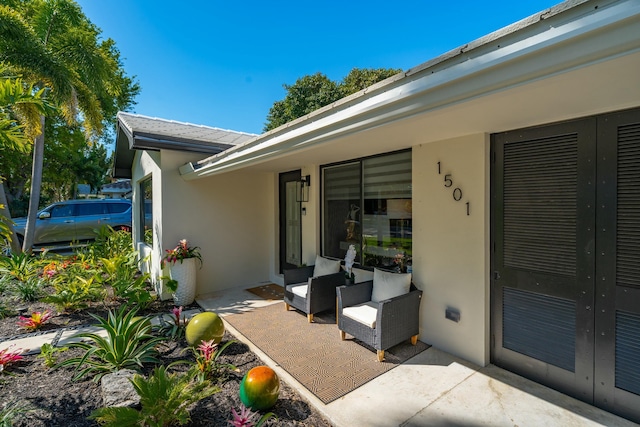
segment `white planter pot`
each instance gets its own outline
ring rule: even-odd
[[[196,258],[186,258],[182,262],[178,261],[170,265],[169,268],[170,278],[178,283],[176,292],[173,295],[175,306],[186,306],[194,302],[196,290]]]

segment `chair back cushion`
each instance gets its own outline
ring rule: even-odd
[[[327,275],[337,273],[340,271],[340,260],[331,260],[317,255],[314,268],[313,277],[315,277]]]
[[[408,293],[410,289],[412,275],[409,273],[395,273],[374,269],[373,288],[371,300],[375,302],[379,302]]]

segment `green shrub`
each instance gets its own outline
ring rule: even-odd
[[[174,373],[168,373],[164,366],[156,367],[148,380],[137,374],[131,381],[140,398],[141,410],[128,407],[108,407],[99,409],[93,412],[89,418],[95,420],[102,425],[115,427],[130,426],[138,426],[161,427],[176,425],[185,425],[190,421],[189,406],[220,391],[221,390],[207,381],[196,381],[191,373],[180,374]]]
[[[112,258],[123,255],[128,255],[134,252],[132,237],[130,232],[122,230],[117,231],[109,226],[103,226],[99,231],[95,240],[82,251],[93,264],[97,264],[101,258]]]
[[[146,363],[160,363],[157,357],[156,345],[163,341],[163,338],[150,335],[151,327],[147,319],[143,317],[136,317],[137,309],[127,311],[129,307],[123,306],[116,312],[110,310],[107,319],[91,314],[99,322],[95,326],[103,327],[107,334],[105,338],[96,333],[82,333],[74,335],[75,338],[86,339],[87,342],[70,343],[69,347],[80,348],[86,351],[82,356],[65,360],[57,366],[76,366],[74,381],[90,374],[94,375],[94,380],[98,381],[104,374],[123,369],[131,369],[138,370]]]
[[[8,274],[19,281],[24,282],[30,278],[30,277],[37,276],[40,265],[40,260],[37,258],[27,253],[21,253],[19,254],[13,254],[9,257],[0,257],[0,273]]]
[[[53,293],[43,298],[43,301],[55,304],[60,311],[72,311],[81,309],[87,307],[89,301],[99,301],[104,299],[105,291],[94,275],[87,279],[80,277],[73,278],[69,277],[64,278],[59,277],[55,280],[53,285],[54,289]]]
[[[43,289],[45,284],[41,278],[37,276],[30,276],[24,281],[19,280],[15,282],[14,287],[14,291],[21,300],[25,302],[33,302],[38,300],[43,294]]]

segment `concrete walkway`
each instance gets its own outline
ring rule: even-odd
[[[582,426],[638,426],[636,424],[492,365],[479,367],[432,347],[406,362],[337,400],[325,405],[230,325],[225,322],[226,327],[239,339],[243,341],[283,379],[295,388],[336,427],[362,427],[485,426],[523,427]],[[203,309],[216,312],[221,316],[238,313],[281,301],[265,301],[243,290],[230,290],[199,298],[198,302]]]
[[[337,400],[325,405],[230,325],[224,322],[229,331],[246,344],[285,381],[292,386],[336,427],[361,427],[486,426],[525,427],[530,426],[561,427],[578,426],[638,426],[636,424],[494,366],[479,367],[432,347],[406,362]],[[248,292],[238,289],[205,296],[197,300],[202,309],[216,312],[222,317],[278,302],[263,300]],[[49,343],[60,346],[68,345],[73,340],[72,336],[81,331],[96,331],[92,326],[27,336],[9,341],[0,342],[0,349],[11,347],[37,354],[42,344]],[[183,312],[188,317],[200,311]],[[166,321],[171,321],[170,315],[164,314]],[[159,323],[157,316],[151,323]]]

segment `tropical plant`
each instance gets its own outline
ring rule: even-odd
[[[188,322],[182,314],[183,307],[182,306],[178,307],[174,307],[171,311],[172,315],[172,320],[170,323],[165,321],[164,317],[160,318],[161,325],[160,328],[160,333],[169,338],[176,341],[180,339],[185,336],[185,329]]]
[[[0,61],[17,73],[21,73],[24,79],[37,90],[48,89],[53,102],[59,107],[63,117],[70,123],[76,119],[80,109],[86,134],[95,139],[102,131],[104,119],[113,119],[117,111],[131,105],[140,87],[124,74],[118,51],[111,39],[99,41],[100,30],[86,18],[77,2],[71,0],[44,0],[28,2],[12,2],[12,6],[0,5]],[[23,247],[30,250],[33,241],[35,220],[40,197],[44,147],[45,114],[40,114],[38,122],[40,131],[34,142],[32,175],[28,218]]]
[[[26,280],[22,281],[14,281],[14,288],[15,292],[23,302],[32,302],[36,301],[41,297],[43,293],[44,283],[42,279],[37,276],[29,276]]]
[[[86,308],[90,301],[98,301],[103,299],[105,294],[105,290],[95,278],[97,277],[93,276],[87,279],[80,277],[76,277],[75,280],[61,280],[58,278],[53,284],[54,292],[43,298],[43,301],[54,304],[59,310],[66,312]]]
[[[14,363],[23,359],[21,353],[22,353],[19,349],[15,350],[11,350],[14,348],[11,346],[4,349],[0,349],[0,373],[2,373],[7,365]]]
[[[248,408],[242,404],[239,414],[233,407],[232,410],[232,415],[233,419],[228,422],[234,427],[261,427],[269,418],[275,417],[274,413],[270,412],[263,415],[256,421],[256,419],[260,414],[256,412],[253,412]]]
[[[229,370],[238,370],[233,364],[227,364],[218,362],[218,358],[227,347],[236,341],[228,341],[222,346],[218,348],[219,345],[212,340],[208,341],[203,341],[196,349],[192,349],[195,357],[195,376],[200,381],[209,380],[216,383],[224,379],[224,374]]]
[[[202,266],[202,259],[199,246],[192,247],[188,245],[188,241],[185,239],[181,239],[175,248],[165,250],[166,253],[162,260],[162,267],[166,263],[172,264],[178,262],[182,263],[184,259],[194,258],[198,259]]]
[[[43,365],[49,368],[53,368],[57,364],[58,354],[68,350],[68,347],[56,347],[49,343],[46,343],[41,346],[40,353],[37,357],[43,359]]]
[[[32,410],[27,404],[21,403],[17,398],[6,401],[3,407],[0,411],[0,427],[12,427],[16,419],[21,415]]]
[[[136,317],[137,309],[129,309],[125,304],[116,312],[109,310],[108,317],[104,318],[91,314],[98,322],[95,326],[101,327],[106,332],[107,336],[103,338],[100,334],[87,332],[74,335],[75,338],[83,339],[83,341],[70,344],[70,347],[86,350],[83,355],[65,360],[58,366],[76,366],[74,381],[88,375],[94,375],[94,381],[98,381],[104,374],[123,369],[131,369],[138,370],[143,367],[143,363],[159,363],[155,346],[163,341],[163,337],[155,337],[150,334],[151,326],[145,317]]]
[[[46,310],[42,312],[36,312],[32,313],[30,317],[20,316],[18,321],[18,325],[30,331],[33,331],[37,330],[52,317],[52,311]]]
[[[176,425],[185,425],[190,421],[189,406],[220,391],[220,389],[207,381],[196,381],[190,373],[181,374],[168,372],[164,366],[160,366],[155,369],[148,379],[136,374],[131,381],[140,398],[141,410],[128,407],[111,407],[101,408],[93,412],[90,417],[102,425],[115,427],[136,426],[161,427]]]
[[[0,319],[4,319],[5,317],[9,317],[14,315],[14,311],[4,303],[0,300]]]
[[[0,273],[5,273],[10,275],[16,279],[23,282],[27,281],[28,278],[37,274],[39,266],[39,260],[31,255],[24,253],[17,254],[13,254],[9,257],[0,257]]]
[[[132,237],[131,233],[123,230],[115,230],[111,227],[107,225],[100,228],[96,239],[85,248],[82,251],[91,262],[98,263],[100,259],[108,259],[121,256],[128,257],[137,257],[137,253],[133,248]]]

